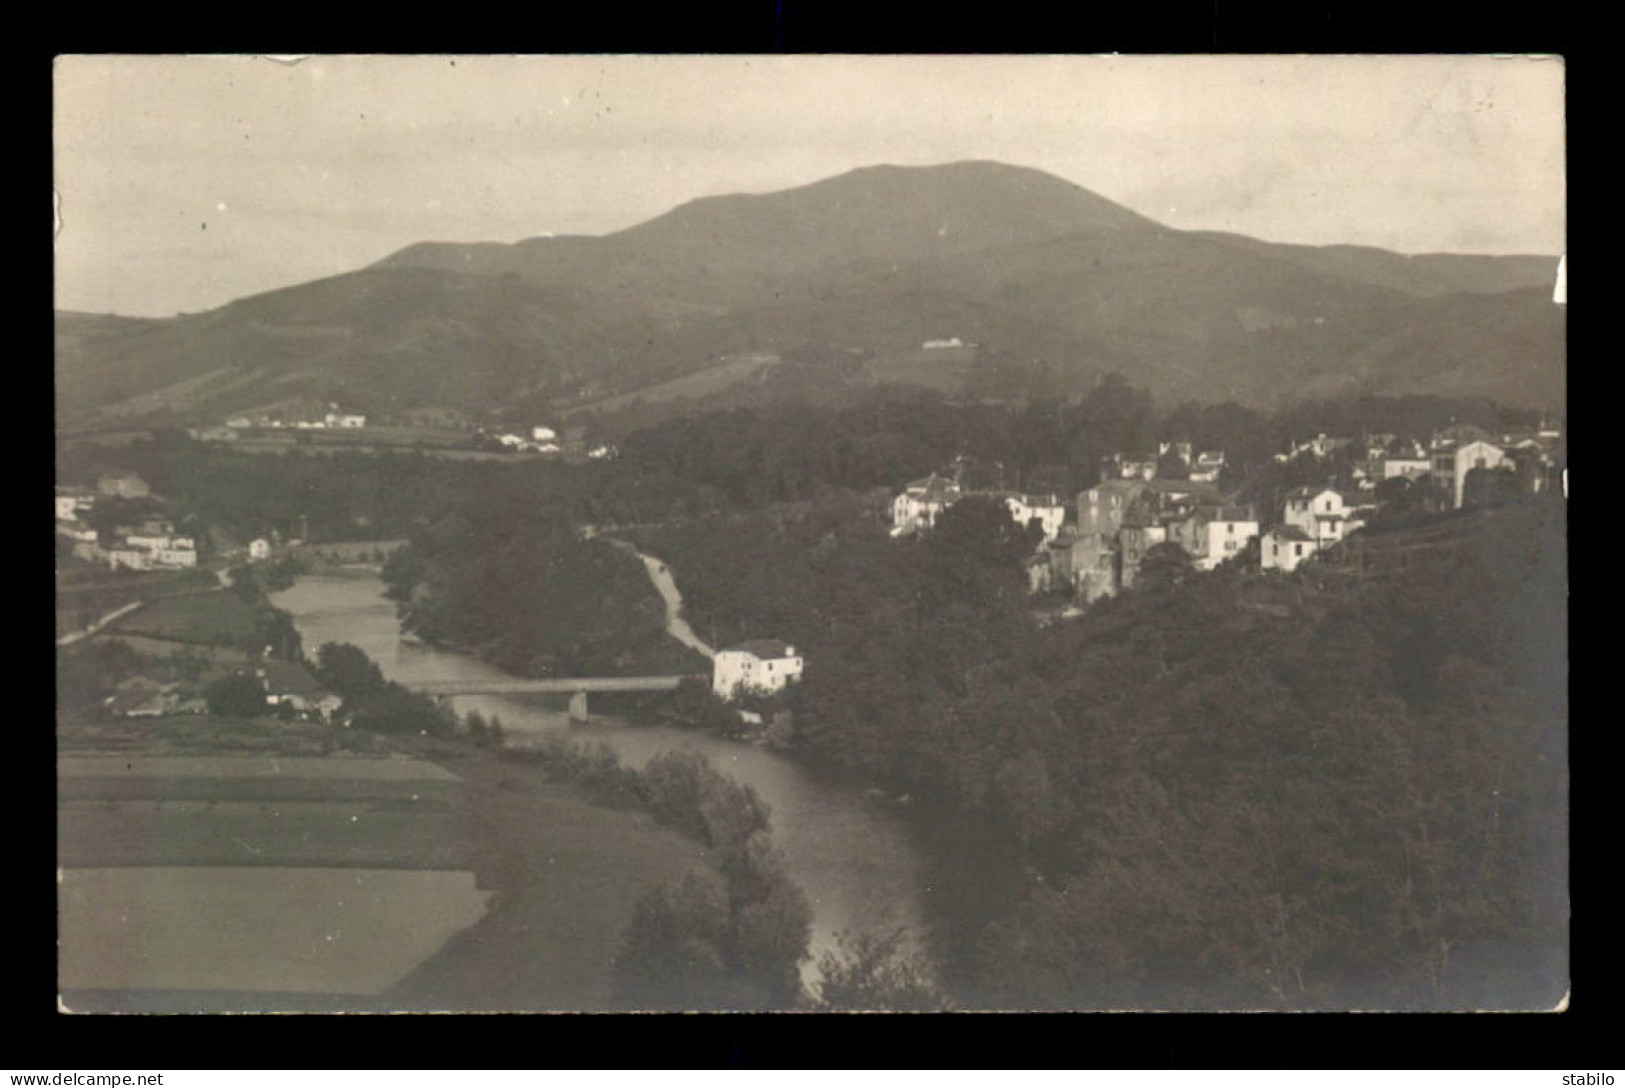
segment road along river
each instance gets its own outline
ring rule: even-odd
[[[804,887],[814,911],[812,957],[834,947],[838,932],[879,932],[902,927],[917,935],[923,934],[926,866],[902,821],[856,788],[826,781],[784,755],[745,744],[669,728],[637,726],[607,718],[572,728],[564,711],[545,708],[535,696],[468,695],[452,700],[460,714],[472,710],[499,717],[510,743],[560,733],[608,744],[627,766],[641,766],[660,753],[686,746],[705,754],[718,769],[753,788],[772,809],[772,833],[793,877]],[[301,577],[294,586],[273,596],[275,605],[291,613],[309,655],[327,641],[358,645],[393,680],[404,683],[514,679],[508,673],[469,655],[430,648],[401,638],[394,604],[383,596],[383,582],[374,569],[358,568],[345,573]]]

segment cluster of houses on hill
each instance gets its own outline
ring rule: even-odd
[[[993,498],[1004,502],[1014,520],[1023,525],[1035,520],[1040,524],[1046,542],[1052,540],[1061,530],[1068,514],[1064,500],[1057,494],[1033,494],[994,487],[978,487],[966,480],[972,462],[962,458],[947,471],[933,474],[909,484],[893,499],[891,536],[898,537],[933,528],[943,512],[963,498],[973,495]]]
[[[966,496],[979,495],[1003,501],[1017,524],[1038,523],[1043,535],[1037,552],[1026,561],[1029,587],[1034,593],[1065,589],[1083,604],[1134,586],[1148,553],[1160,544],[1177,544],[1196,571],[1207,571],[1244,552],[1257,537],[1260,569],[1288,571],[1367,524],[1385,499],[1397,493],[1414,494],[1416,507],[1437,510],[1458,508],[1470,502],[1469,484],[1475,469],[1498,474],[1515,492],[1540,493],[1562,475],[1562,433],[1549,427],[1493,435],[1473,425],[1454,425],[1434,434],[1425,442],[1403,441],[1391,434],[1370,434],[1360,440],[1322,434],[1307,442],[1293,443],[1277,460],[1347,458],[1345,486],[1307,486],[1288,491],[1279,509],[1261,518],[1257,508],[1220,491],[1217,481],[1226,464],[1224,451],[1194,451],[1187,442],[1161,442],[1155,455],[1114,454],[1103,460],[1100,483],[1078,493],[1070,507],[1058,497],[963,486],[963,463],[911,483],[892,499],[892,534],[895,538],[933,528],[944,511]],[[1162,478],[1159,468],[1171,460],[1187,469],[1179,479]]]
[[[95,490],[57,486],[55,494],[55,533],[71,542],[71,552],[75,557],[91,562],[105,562],[113,569],[150,570],[177,570],[198,566],[197,544],[191,536],[177,533],[169,520],[160,516],[143,517],[139,523],[115,526],[110,533],[100,532],[88,522],[99,499],[143,499],[151,496],[150,486],[132,473],[112,473],[101,477]]]
[[[1068,587],[1081,603],[1109,596],[1136,583],[1144,560],[1155,546],[1178,543],[1198,570],[1209,570],[1242,551],[1259,532],[1259,519],[1253,507],[1220,494],[1215,484],[1208,481],[1121,478],[1107,479],[1077,495],[1076,520],[1028,561],[1029,587],[1036,592]]]
[[[1159,443],[1157,452],[1153,455],[1148,451],[1139,455],[1113,454],[1104,459],[1102,466],[1102,479],[1137,479],[1149,481],[1157,477],[1162,459],[1176,456],[1187,468],[1186,475],[1189,480],[1201,483],[1215,483],[1226,465],[1224,451],[1193,451],[1192,444],[1184,441],[1165,441]]]

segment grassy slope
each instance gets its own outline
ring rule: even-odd
[[[454,783],[273,779],[149,779],[63,778],[59,800],[59,847],[64,865],[295,865],[473,869],[479,887],[496,892],[482,921],[459,934],[392,989],[376,997],[241,994],[105,993],[67,995],[71,1007],[88,1011],[241,1010],[598,1010],[608,1005],[609,968],[635,899],[702,858],[701,848],[637,815],[593,807],[573,787],[544,782],[539,770],[456,744],[402,744],[437,760],[461,779]],[[315,727],[207,719],[59,725],[59,744],[65,753],[121,752],[146,754],[256,751],[286,735]],[[239,839],[260,847],[259,855],[243,849]]]

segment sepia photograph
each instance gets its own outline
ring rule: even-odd
[[[1552,55],[69,55],[53,68],[57,1003],[66,1014],[314,1013],[1563,1011],[1570,999],[1565,61]]]

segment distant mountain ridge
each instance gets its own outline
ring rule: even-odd
[[[930,339],[959,336],[1008,361],[1044,360],[1082,384],[1111,369],[1169,399],[1272,401],[1329,392],[1469,392],[1533,406],[1562,406],[1565,316],[1549,299],[1558,258],[1396,254],[1368,247],[1284,245],[1225,233],[1175,231],[1060,178],[1032,169],[978,161],[927,167],[874,166],[775,193],[704,197],[613,235],[532,238],[518,243],[418,243],[357,271],[243,299],[206,313],[132,325],[86,315],[58,314],[58,394],[62,418],[166,407],[179,418],[208,418],[298,393],[381,411],[433,403],[481,410],[517,402],[581,404],[699,371],[725,357],[816,346],[873,360],[869,381],[887,378],[886,362]]]

